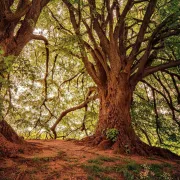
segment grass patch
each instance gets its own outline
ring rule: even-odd
[[[82,165],[82,168],[87,172],[90,174],[94,175],[98,175],[102,172],[104,172],[104,168],[100,166],[94,164],[92,165]]]
[[[87,171],[88,177],[89,180],[98,178],[102,179],[104,177],[103,173],[107,171],[106,170],[104,167],[94,164],[90,165],[83,165],[81,166],[84,170],[86,173]]]
[[[118,173],[123,175],[126,180],[134,180],[137,174],[139,174],[141,170],[142,169],[140,165],[133,162],[130,162],[130,163],[123,165],[122,164],[113,166],[111,168],[111,172],[113,172]]]
[[[91,163],[99,165],[103,164],[102,161],[101,161],[98,159],[91,159],[87,161],[89,162],[87,163]]]
[[[135,180],[144,179],[149,180],[153,179],[164,180],[171,180],[172,172],[172,167],[171,165],[167,163],[161,164],[148,164],[150,165],[145,164],[141,165],[136,163],[133,161],[123,165],[121,164],[113,166],[110,168],[110,172],[114,172],[116,173],[123,174],[123,175],[126,180]]]
[[[172,177],[172,166],[170,169],[170,165],[168,163],[164,163],[162,164],[152,164],[148,165],[146,164],[142,165],[143,168],[139,175],[140,179],[145,179],[149,180],[153,179],[164,180],[170,180],[174,179]]]
[[[111,177],[106,176],[110,174],[108,173],[111,173],[111,168],[107,166],[103,167],[101,165],[93,164],[88,164],[80,166],[83,168],[86,173],[87,171],[88,177],[87,179],[90,180],[96,180],[97,178],[101,180],[115,180]]]
[[[36,163],[43,162],[49,162],[53,160],[55,158],[53,157],[35,157],[31,160]]]
[[[135,179],[135,175],[139,173],[140,172],[142,168],[141,165],[138,164],[133,161],[128,161],[128,163],[124,165],[125,164],[117,164],[109,166],[99,166],[101,165],[105,162],[114,162],[118,160],[119,160],[119,158],[100,156],[95,159],[91,159],[87,162],[92,164],[83,165],[82,167],[88,174],[88,178],[89,180],[99,178],[99,179],[108,180],[112,180],[113,178],[106,176],[103,174],[108,174],[115,173],[123,175],[125,179],[129,180],[133,179],[131,180]]]
[[[97,159],[89,160],[88,162],[93,164],[91,164],[83,165],[82,167],[84,170],[88,175],[88,180],[94,180],[98,179],[107,180],[113,180],[111,179],[113,178],[106,176],[112,174],[117,174],[118,178],[120,174],[121,175],[123,176],[125,180],[142,180],[140,179],[149,180],[153,180],[151,179],[158,180],[172,180],[173,178],[173,171],[174,169],[171,164],[167,163],[159,164],[138,164],[134,161],[129,160],[128,163],[124,164],[117,164],[109,166],[103,166],[98,163],[102,162],[102,159],[99,159],[99,156]]]
[[[98,157],[94,159],[90,159],[86,162],[95,164],[100,165],[101,165],[105,162],[114,162],[118,160],[119,160],[119,158],[111,157],[102,156],[98,156]]]
[[[61,159],[63,160],[70,163],[78,163],[79,159],[72,157],[65,156]]]
[[[137,162],[133,160],[128,158],[126,158],[122,160],[124,163],[129,163],[127,164],[131,163],[135,163]]]
[[[99,161],[110,162],[116,162],[114,161],[118,160],[118,158],[112,157],[103,156],[99,156],[97,159],[101,160]]]

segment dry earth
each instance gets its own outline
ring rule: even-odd
[[[0,156],[0,180],[54,180],[58,179],[63,180],[91,180],[95,179],[108,180],[135,179],[173,179],[178,180],[180,177],[180,166],[178,161],[173,161],[157,158],[159,157],[147,157],[122,155],[113,153],[113,150],[101,150],[96,148],[85,146],[74,141],[52,140],[29,140],[25,147],[19,148],[18,153],[9,157]]]

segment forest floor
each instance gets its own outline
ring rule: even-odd
[[[93,180],[99,179],[104,180],[143,179],[159,179],[163,180],[176,179],[180,179],[180,162],[163,159],[156,157],[146,157],[131,155],[126,155],[116,154],[111,150],[103,150],[92,147],[85,146],[72,140],[71,141],[57,140],[28,140],[26,145],[22,145],[22,147],[18,149],[18,153],[9,157],[0,156],[0,180],[57,180],[55,179],[64,180]]]

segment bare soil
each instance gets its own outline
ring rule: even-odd
[[[153,177],[152,179],[167,179],[169,178],[178,180],[180,176],[180,166],[178,161],[174,161],[163,159],[156,157],[147,157],[131,155],[126,155],[116,154],[111,150],[103,150],[93,147],[89,147],[72,140],[68,141],[60,140],[28,140],[27,143],[20,145],[13,146],[18,150],[14,153],[7,157],[0,155],[0,180],[72,180],[90,180],[94,179],[111,180],[120,180],[133,178],[136,179],[143,179]],[[154,169],[149,168],[152,164]],[[13,147],[11,144],[11,146],[13,152]]]

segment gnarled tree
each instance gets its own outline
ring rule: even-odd
[[[69,13],[69,22],[72,24],[71,28],[66,27],[68,23],[58,22],[58,17],[53,16],[60,26],[60,29],[66,32],[70,35],[75,35],[78,40],[79,53],[77,54],[81,57],[87,71],[97,85],[100,102],[99,113],[99,119],[93,141],[97,144],[101,143],[105,138],[107,129],[116,128],[119,133],[117,140],[113,146],[124,152],[128,149],[131,153],[147,154],[153,149],[141,142],[137,136],[132,126],[131,116],[130,112],[133,94],[137,84],[141,81],[145,82],[143,79],[159,71],[167,72],[169,73],[168,69],[180,65],[180,60],[172,56],[166,55],[162,53],[166,48],[166,42],[169,38],[179,36],[180,32],[180,27],[179,23],[180,13],[178,5],[173,11],[170,10],[163,19],[159,12],[162,10],[167,11],[171,3],[158,0],[141,1],[137,0],[100,0],[76,1],[62,0]],[[179,126],[179,120],[174,116],[175,121]],[[57,123],[50,129],[55,131]],[[176,84],[173,74],[174,82]],[[177,1],[172,2],[177,3]]]
[[[3,81],[7,81],[8,80],[4,80],[8,77],[8,64],[6,61],[6,57],[11,56],[18,56],[24,47],[29,41],[33,39],[42,40],[46,43],[44,44],[47,45],[47,40],[42,36],[34,35],[33,32],[38,19],[43,8],[50,0],[17,0],[19,1],[11,0],[1,0],[0,3],[0,48],[1,52],[0,57],[0,101],[2,101],[1,92],[1,90],[3,86]],[[4,122],[0,111],[0,115],[1,126],[6,126],[6,123]],[[0,130],[0,134],[2,129],[6,129],[6,127],[2,127]],[[0,110],[1,111],[3,110],[0,106]],[[1,107],[2,103],[3,102],[0,102]],[[12,130],[12,134],[14,133]],[[16,133],[15,136],[17,136]],[[3,130],[2,133],[3,135]]]

